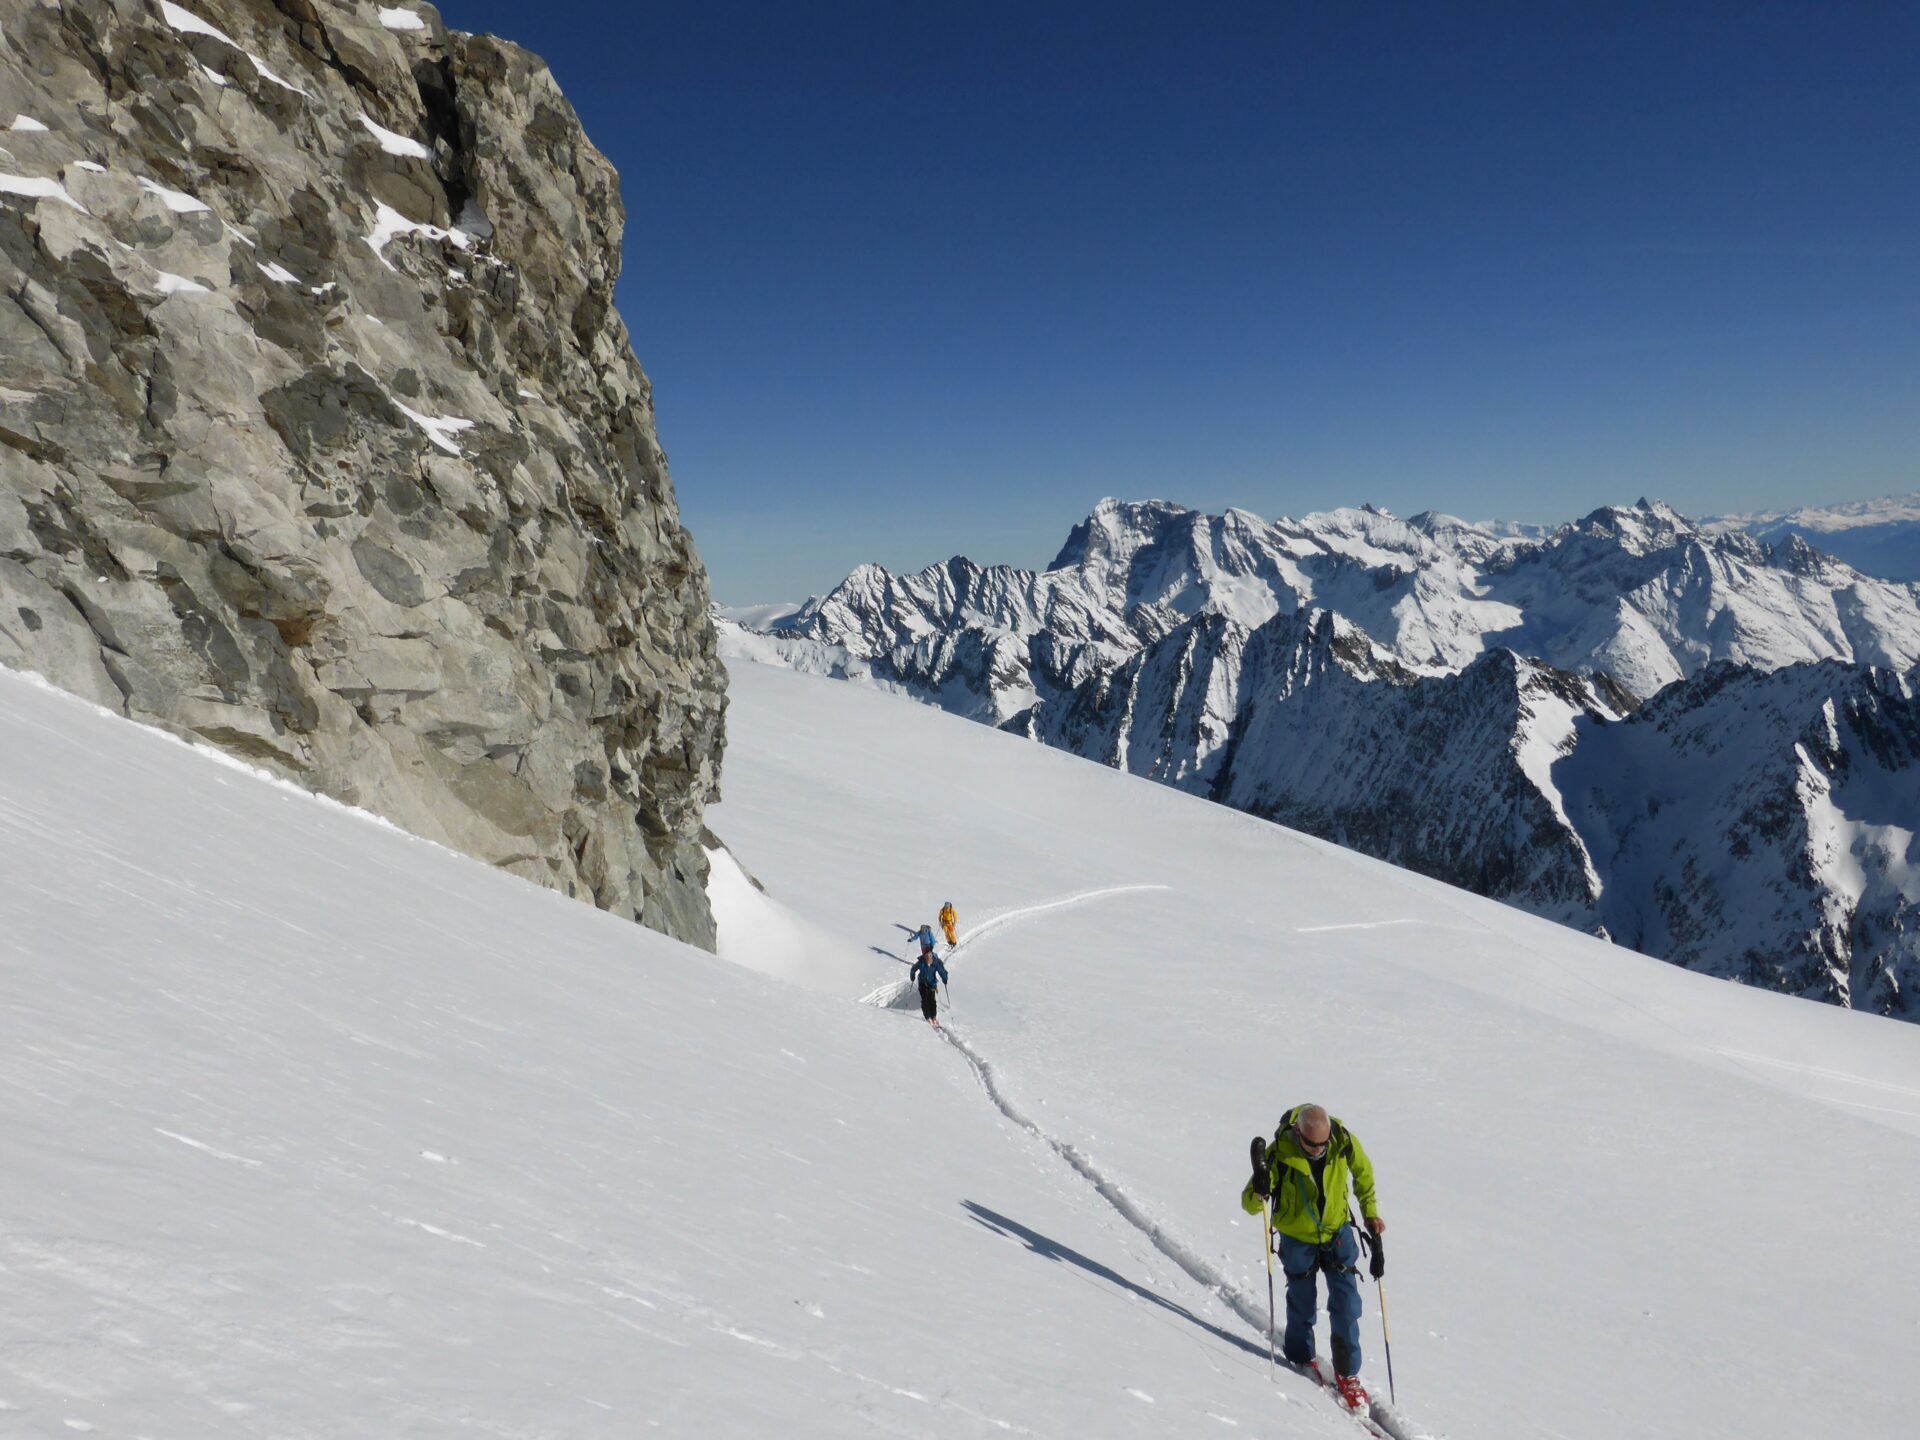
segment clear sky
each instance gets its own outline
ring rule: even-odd
[[[1875,3],[1375,3],[1327,0],[1177,6],[1117,0],[817,0],[608,3],[447,0],[448,24],[503,34],[543,54],[622,179],[629,217],[620,305],[649,376],[681,503],[722,602],[803,599],[867,559],[910,569],[951,555],[1039,564],[1105,494],[1281,514],[1369,501],[1394,509],[1549,522],[1649,493],[1697,514],[1853,498],[1920,488],[1920,4]]]

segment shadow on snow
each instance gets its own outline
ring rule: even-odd
[[[1167,1299],[1126,1278],[1109,1267],[986,1207],[966,1199],[961,1204],[979,1224],[995,1233],[1024,1243],[1030,1251],[1050,1260],[1066,1262],[1187,1321],[1220,1340],[1263,1361],[1267,1359],[1267,1349],[1240,1335],[1212,1324],[1181,1305]]]

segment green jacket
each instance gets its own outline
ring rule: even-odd
[[[1349,1219],[1348,1194],[1349,1182],[1358,1197],[1363,1217],[1372,1218],[1377,1214],[1372,1164],[1359,1142],[1337,1118],[1333,1118],[1323,1178],[1324,1193],[1314,1183],[1311,1164],[1300,1147],[1292,1127],[1294,1112],[1288,1111],[1267,1151],[1268,1177],[1273,1199],[1273,1227],[1284,1235],[1312,1244],[1328,1244]],[[1242,1209],[1257,1216],[1263,1210],[1263,1198],[1254,1190],[1251,1178],[1242,1193]]]

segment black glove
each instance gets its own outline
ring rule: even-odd
[[[1269,1198],[1271,1194],[1270,1168],[1268,1163],[1266,1142],[1263,1137],[1255,1136],[1250,1145],[1250,1156],[1253,1172],[1251,1188],[1254,1194]]]
[[[1372,1254],[1370,1266],[1370,1273],[1372,1278],[1377,1281],[1383,1277],[1385,1268],[1384,1243],[1383,1237],[1376,1232],[1372,1237]]]

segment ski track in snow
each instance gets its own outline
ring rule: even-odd
[[[1004,1117],[1041,1141],[1087,1182],[1108,1205],[1186,1275],[1232,1311],[1264,1340],[1269,1334],[1265,1309],[1157,1220],[1077,1146],[1041,1128],[1007,1096],[991,1063],[947,1024],[936,1028],[941,1037],[965,1059],[984,1093]],[[1171,890],[1164,884],[1133,884],[1096,889],[1004,912],[967,931],[945,956],[949,962],[975,941],[1006,926],[1035,916],[1122,894]],[[1365,1430],[1390,1440],[1437,1440],[1431,1433],[1418,1427],[1377,1399],[1371,1417],[1348,1415]],[[888,982],[862,998],[862,1003],[895,1009],[911,988],[908,980]],[[1312,1372],[1282,1360],[1282,1365],[1325,1389]],[[1330,926],[1325,929],[1366,928],[1370,926]],[[1388,921],[1373,925],[1416,922]]]
[[[1724,1048],[1715,1048],[1711,1053],[1732,1059],[1760,1064],[1790,1071],[1905,1095],[1920,1095],[1920,1088],[1896,1084],[1826,1067],[1800,1063],[1754,1053]]]
[[[984,1092],[1003,1115],[1041,1141],[1078,1173],[1108,1205],[1190,1278],[1235,1313],[1264,1340],[1269,1332],[1263,1307],[1235,1285],[1152,1216],[1078,1147],[1042,1129],[1011,1101],[999,1083],[992,1065],[949,1027],[942,1026],[938,1033],[965,1058]],[[1433,1440],[1432,1436],[1376,1400],[1371,1421],[1355,1416],[1350,1417],[1392,1440]],[[1280,1362],[1307,1379],[1318,1380],[1303,1368]]]
[[[155,1132],[165,1137],[229,1163],[235,1163],[251,1168],[261,1168],[264,1162],[221,1150],[209,1144],[176,1132],[155,1126]]]
[[[1352,922],[1295,927],[1294,934],[1310,934],[1381,929],[1405,925],[1420,925],[1429,930],[1446,930],[1461,933],[1485,933],[1485,926],[1458,926],[1414,918],[1399,918],[1378,921]]]
[[[1122,894],[1170,890],[1170,886],[1154,883],[1143,883],[1099,888],[1003,912],[988,919],[964,933],[943,959],[950,963],[973,943],[1009,924],[1042,914]],[[882,1008],[899,1008],[913,988],[910,977],[886,982],[860,998],[860,1002]]]

